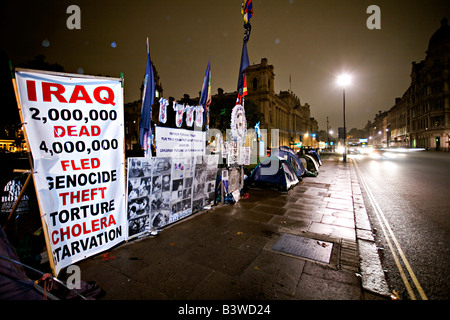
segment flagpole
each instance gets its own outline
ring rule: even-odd
[[[153,66],[151,62],[150,57],[149,41],[147,36],[146,40],[147,52],[147,63],[144,84],[142,94],[142,99],[141,116],[139,126],[139,141],[146,157],[151,156],[152,133],[151,126],[151,121],[152,107],[154,100],[154,90],[155,82],[154,84]]]
[[[145,157],[149,157],[149,155],[152,156],[151,147],[151,139],[150,137],[152,136],[151,131],[152,133],[151,122],[151,116],[150,118],[149,133],[151,134],[147,135],[147,149],[144,153]],[[148,35],[146,38],[146,43],[147,53],[148,57],[150,57],[149,40]]]

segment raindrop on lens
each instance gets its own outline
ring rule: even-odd
[[[47,48],[48,47],[50,46],[50,41],[48,39],[44,39],[42,42],[42,46]]]

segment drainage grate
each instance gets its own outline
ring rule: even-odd
[[[272,248],[273,250],[309,259],[325,263],[330,263],[330,259],[333,246],[333,243],[321,241],[317,240],[294,235],[290,234],[283,234],[280,238]]]

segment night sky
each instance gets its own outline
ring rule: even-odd
[[[217,87],[231,93],[236,90],[243,35],[243,20],[240,12],[241,0],[168,0],[126,1],[122,0],[92,1],[6,1],[0,4],[1,49],[15,65],[26,62],[39,54],[45,55],[48,62],[61,64],[67,72],[119,77],[122,71],[125,79],[125,102],[138,101],[146,63],[146,37],[149,37],[151,58],[161,78],[165,97],[174,96],[177,100],[186,93],[195,98],[201,89],[208,58],[211,58],[212,78],[212,94],[217,93]],[[429,38],[440,26],[440,20],[445,16],[450,18],[450,6],[448,0],[413,1],[347,0],[343,1],[321,0],[312,1],[290,0],[253,0],[254,15],[251,21],[252,31],[248,47],[250,63],[258,63],[265,57],[275,68],[275,92],[291,89],[302,101],[311,105],[311,116],[318,120],[320,129],[326,129],[326,116],[330,118],[330,126],[335,129],[342,125],[342,89],[337,86],[335,80],[340,73],[347,72],[353,74],[353,85],[346,90],[347,126],[361,128],[380,110],[387,111],[393,106],[396,97],[401,97],[410,84],[411,62],[425,59]],[[67,6],[77,4],[81,10],[81,30],[69,30],[66,26]],[[381,10],[381,30],[369,30],[365,24],[370,15],[366,11],[369,5],[378,5]]]

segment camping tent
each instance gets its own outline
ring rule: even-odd
[[[256,187],[281,190],[285,191],[289,190],[293,186],[295,186],[299,181],[294,170],[289,162],[277,156],[271,156],[262,161],[253,171],[251,175],[247,180],[248,187]]]
[[[317,176],[319,172],[319,166],[317,162],[313,157],[313,156],[306,154],[302,155],[300,155],[299,158],[305,165],[307,171],[307,175],[311,174],[312,172],[313,176]]]
[[[290,163],[296,174],[299,179],[300,180],[302,176],[304,176],[306,172],[306,170],[303,164],[298,157],[294,151],[290,148],[286,146],[283,146],[278,149],[274,149],[272,155],[277,156],[286,160]]]
[[[308,154],[314,156],[312,157],[314,158],[320,167],[322,164],[321,158],[319,154],[315,150],[312,150],[308,151]]]

